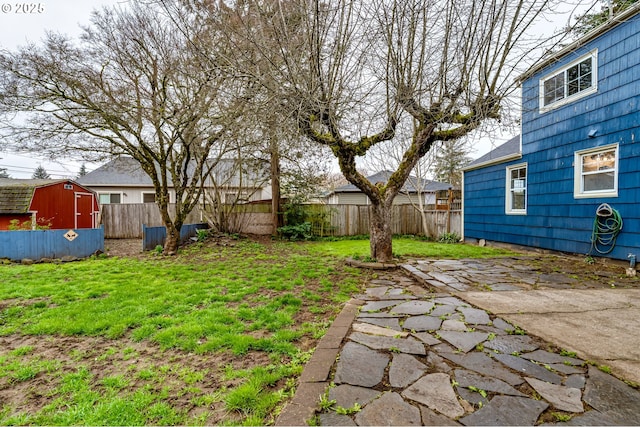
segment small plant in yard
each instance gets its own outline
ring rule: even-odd
[[[336,403],[336,399],[329,399],[329,394],[327,389],[327,392],[323,393],[320,397],[319,408],[324,411],[331,409]]]
[[[479,394],[483,397],[486,398],[488,394],[487,393],[486,391],[477,387],[473,386],[469,386],[468,389]]]
[[[310,240],[313,236],[311,229],[311,223],[305,222],[300,224],[290,225],[283,226],[278,228],[278,233],[282,238],[293,241],[300,240]]]
[[[510,335],[526,335],[526,332],[522,329],[516,326],[515,329],[510,329],[505,332]]]
[[[443,234],[439,236],[438,241],[440,243],[451,244],[460,242],[461,238],[457,233],[453,232],[451,233],[443,233]]]
[[[335,409],[336,413],[342,415],[351,415],[360,412],[362,408],[360,404],[356,402],[353,406],[349,408],[345,408],[338,405]]]
[[[208,238],[210,231],[209,229],[198,229],[196,230],[197,236],[196,235],[198,243],[199,242],[203,242]]]
[[[571,414],[567,414],[556,412],[552,412],[553,417],[559,422],[568,422],[571,420],[572,416]]]
[[[611,368],[607,365],[599,365],[598,368],[599,369],[603,372],[609,374],[611,374]]]

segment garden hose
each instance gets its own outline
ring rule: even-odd
[[[609,253],[613,250],[618,235],[622,229],[623,223],[621,216],[616,210],[606,203],[602,203],[596,210],[596,216],[593,225],[591,240],[591,248],[588,255],[590,255],[595,251],[600,254],[605,255]]]

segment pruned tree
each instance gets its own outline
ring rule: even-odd
[[[236,16],[237,22],[246,22],[243,35],[253,47],[246,61],[254,60],[269,67],[243,67],[243,71],[275,97],[283,117],[295,116],[301,132],[314,142],[331,148],[346,179],[366,194],[371,202],[370,243],[372,257],[384,262],[392,259],[391,204],[417,162],[439,141],[446,142],[459,139],[478,127],[484,120],[501,118],[501,101],[517,87],[516,76],[523,71],[529,51],[525,37],[533,22],[545,12],[552,12],[553,1],[549,0],[486,1],[456,0],[373,0],[365,2],[306,0],[270,1],[246,0],[241,4],[272,12],[258,15],[253,19],[262,19],[258,27],[270,28],[269,34],[277,35],[266,42],[241,13]],[[397,167],[386,185],[375,185],[358,172],[356,160],[381,143],[394,140],[400,129],[414,122],[416,127]]]
[[[32,175],[32,179],[49,179],[51,178],[47,171],[46,170],[42,165],[38,165],[38,166],[34,171]]]
[[[219,159],[229,150],[227,134],[239,116],[241,107],[248,96],[243,81],[229,78],[220,59],[229,53],[217,49],[219,33],[215,27],[203,25],[189,8],[177,7],[182,22],[189,22],[186,32],[167,16],[158,4],[147,2],[130,2],[127,8],[104,8],[93,13],[90,25],[84,28],[79,44],[60,34],[49,33],[41,45],[31,45],[12,52],[3,51],[0,57],[0,111],[27,112],[28,121],[6,120],[5,130],[22,150],[35,150],[55,156],[82,153],[84,159],[94,161],[114,156],[127,155],[135,159],[153,182],[158,207],[167,230],[165,253],[175,253],[179,242],[179,233],[186,216],[198,202],[202,191],[201,178],[212,165],[209,158]],[[175,215],[169,208],[170,188],[175,191]],[[207,45],[207,56],[201,54],[203,44]]]

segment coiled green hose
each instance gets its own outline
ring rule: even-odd
[[[588,255],[590,255],[595,251],[600,254],[605,255],[611,252],[614,248],[616,240],[623,226],[623,222],[619,212],[606,203],[599,206],[596,210],[596,216],[594,221],[591,239],[591,248]]]

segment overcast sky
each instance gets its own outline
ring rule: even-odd
[[[0,47],[7,49],[13,49],[28,42],[37,42],[41,40],[47,30],[59,32],[75,37],[80,34],[80,25],[85,25],[89,23],[91,11],[102,6],[120,5],[125,7],[129,0],[46,0],[36,3],[8,2],[11,0],[0,0]],[[78,162],[62,159],[58,162],[52,162],[38,158],[34,153],[29,155],[10,153],[4,151],[0,140],[0,168],[6,168],[10,176],[14,178],[31,178],[34,170],[38,165],[42,165],[53,178],[75,178],[81,166]],[[559,16],[552,22],[546,22],[541,28],[543,32],[554,32],[567,24],[570,17],[569,13]],[[492,143],[487,141],[480,143],[478,148],[471,156],[476,158],[484,154],[496,145],[495,139]],[[567,0],[566,5],[567,11],[572,10],[576,2],[588,5],[594,4],[587,0]],[[505,141],[514,135],[509,134],[500,136],[498,143]],[[86,165],[88,171],[93,170],[97,165]],[[28,5],[27,10],[19,5]]]

